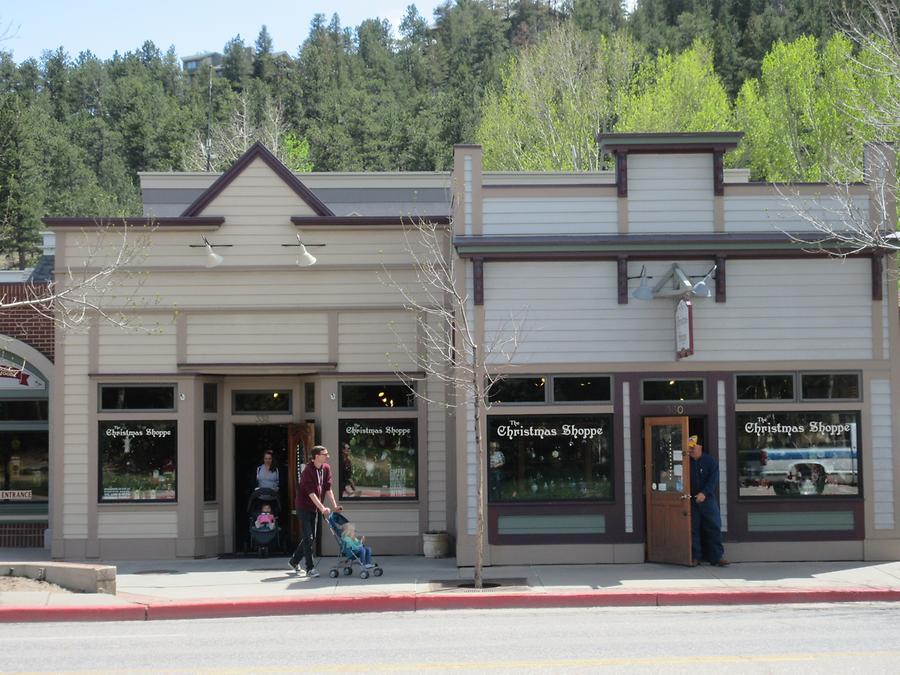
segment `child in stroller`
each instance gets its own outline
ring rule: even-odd
[[[368,579],[370,572],[376,576],[383,575],[383,570],[377,563],[373,562],[371,548],[364,544],[364,537],[356,538],[355,527],[341,512],[332,512],[328,518],[329,527],[335,538],[340,551],[337,563],[329,572],[330,578],[336,578],[342,568],[344,575],[349,576],[352,572],[353,565],[358,564],[361,569],[359,576],[363,579]]]
[[[280,513],[280,503],[278,492],[270,488],[258,488],[253,491],[248,502],[247,512],[249,523],[249,550],[257,552],[262,557],[267,557],[271,549],[280,550],[280,529],[278,525],[277,518]]]

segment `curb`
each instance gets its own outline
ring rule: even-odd
[[[99,606],[0,606],[0,623],[29,622],[164,620],[312,614],[400,612],[439,610],[616,607],[663,607],[709,605],[796,604],[847,602],[900,602],[900,589],[864,589],[791,589],[642,591],[600,591],[561,593],[515,593],[479,592],[436,594],[399,593],[380,595],[352,595],[299,598],[253,598],[217,599],[171,602],[152,600],[129,605]]]

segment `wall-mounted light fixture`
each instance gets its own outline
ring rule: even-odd
[[[282,244],[283,247],[301,247],[296,262],[297,266],[302,267],[310,266],[316,263],[317,259],[313,255],[308,252],[307,247],[323,247],[327,244],[307,244],[303,242],[299,233],[297,233],[297,243]]]
[[[640,284],[631,294],[634,299],[641,300],[648,300],[659,297],[679,298],[689,295],[704,298],[711,297],[712,293],[709,284],[717,268],[716,264],[695,284],[691,279],[690,275],[686,274],[677,263],[673,263],[667,272],[661,276],[652,288],[649,283],[649,279],[655,278],[646,274],[646,266],[642,266],[640,277],[628,277],[629,279],[640,278]]]
[[[190,244],[189,246],[193,248],[207,248],[207,255],[205,265],[208,268],[212,268],[218,266],[223,262],[224,258],[212,249],[217,248],[231,247],[234,245],[216,244],[211,244],[205,235],[201,235],[202,244]]]

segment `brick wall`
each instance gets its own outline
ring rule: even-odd
[[[54,357],[54,322],[31,307],[19,307],[21,308],[0,309],[0,335],[7,335],[30,345],[53,361]],[[4,304],[17,300],[39,297],[41,293],[46,292],[46,285],[34,285],[26,283],[0,283],[0,295]]]

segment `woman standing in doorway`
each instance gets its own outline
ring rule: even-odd
[[[257,488],[269,488],[278,491],[280,482],[279,470],[274,464],[274,458],[272,449],[268,449],[264,452],[263,459],[263,463],[257,468],[256,477]]]

